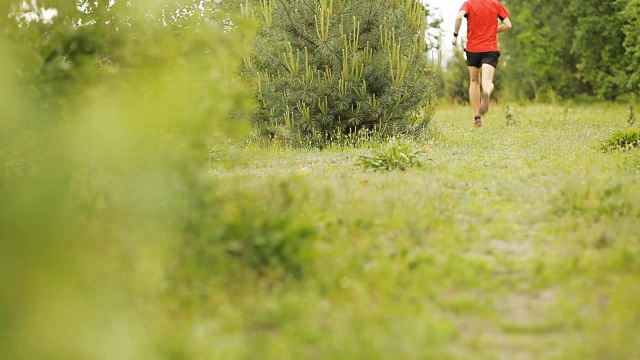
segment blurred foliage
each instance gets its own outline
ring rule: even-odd
[[[176,249],[193,234],[185,230],[189,218],[198,213],[203,191],[211,186],[205,172],[207,151],[210,145],[246,133],[248,124],[230,113],[252,109],[250,94],[237,77],[242,57],[247,55],[253,34],[253,23],[230,12],[215,10],[215,2],[205,2],[208,9],[167,18],[167,7],[189,8],[193,3],[162,2],[138,4],[94,2],[78,6],[72,2],[29,3],[21,7],[3,0],[1,8],[14,14],[56,8],[57,14],[50,22],[36,16],[25,22],[3,16],[0,43],[4,50],[0,59],[0,196],[3,202],[0,218],[0,349],[7,358],[52,358],[133,359],[156,358],[181,353],[181,344],[172,345],[179,337],[166,338],[168,314],[157,299],[167,286],[166,270]]]
[[[264,24],[256,39],[254,56],[246,61],[246,70],[256,84],[256,94],[260,105],[256,121],[263,134],[273,138],[280,138],[299,145],[322,146],[339,135],[364,129],[373,129],[386,135],[406,132],[429,123],[435,103],[435,65],[426,55],[433,45],[424,38],[429,28],[438,27],[438,22],[428,23],[429,9],[416,0],[335,1],[331,0],[297,0],[289,2],[262,0],[254,11]]]

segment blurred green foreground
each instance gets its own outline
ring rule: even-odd
[[[557,106],[512,106],[520,121],[504,123],[505,106],[493,106],[482,129],[473,129],[460,107],[440,107],[427,133],[406,141],[424,156],[424,167],[403,172],[366,172],[354,165],[368,147],[330,147],[322,151],[239,143],[249,134],[246,112],[253,108],[250,94],[234,76],[249,50],[255,26],[223,8],[203,17],[175,17],[165,24],[149,19],[172,18],[171,1],[92,10],[100,20],[95,26],[69,26],[84,17],[63,0],[49,4],[58,8],[58,22],[17,29],[12,19],[1,17],[0,58],[0,357],[11,359],[636,359],[640,353],[640,162],[637,150],[602,152],[600,142],[626,125],[627,108],[621,105]],[[16,12],[7,1],[0,1],[0,13]]]
[[[172,8],[170,3],[101,7],[86,2],[96,23],[74,27],[85,19],[73,2],[47,2],[59,12],[53,24],[37,23],[17,27],[15,19],[2,16],[0,39],[0,206],[0,352],[3,358],[41,358],[134,359],[166,357],[176,352],[166,321],[170,318],[168,300],[159,298],[168,288],[167,272],[177,260],[176,254],[185,238],[198,236],[188,228],[198,216],[204,195],[212,185],[205,183],[207,150],[221,140],[246,133],[248,124],[229,118],[232,109],[237,113],[250,107],[249,93],[234,77],[250,42],[254,25],[238,17],[234,31],[222,31],[224,19],[231,19],[222,7],[217,15],[182,17],[165,26],[157,19]],[[0,8],[2,14],[26,12],[4,0]]]

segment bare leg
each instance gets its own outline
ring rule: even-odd
[[[472,67],[468,67],[470,76],[469,96],[474,116],[480,115],[480,106],[481,94],[480,90],[481,72],[481,68]]]
[[[494,90],[493,77],[494,77],[495,69],[494,67],[488,64],[483,64],[481,72],[482,82],[482,93],[479,112],[482,114],[486,113],[488,110],[490,97]]]

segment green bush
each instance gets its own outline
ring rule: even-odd
[[[427,55],[429,47],[425,39],[425,33],[429,26],[426,22],[428,11],[419,1],[413,0],[319,0],[296,0],[287,2],[262,0],[258,12],[263,20],[263,26],[257,37],[254,56],[246,61],[247,72],[256,82],[256,94],[260,107],[255,120],[262,134],[275,138],[283,138],[295,144],[321,146],[341,134],[354,133],[361,129],[373,129],[384,134],[399,134],[428,124],[433,114],[435,93],[434,66]]]
[[[626,151],[639,147],[640,147],[640,129],[632,128],[626,131],[617,131],[608,139],[602,142],[601,149],[603,151],[611,151],[615,150]]]
[[[369,156],[360,156],[356,164],[362,168],[377,171],[405,170],[411,167],[423,167],[422,152],[414,149],[410,143],[405,141],[400,140],[394,137],[389,140],[386,144],[380,145],[379,149],[373,150],[373,154]]]

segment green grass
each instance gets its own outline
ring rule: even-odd
[[[640,349],[640,194],[640,155],[637,151],[602,153],[601,142],[626,125],[626,108],[614,105],[570,106],[516,106],[518,124],[507,123],[506,108],[496,107],[484,118],[485,127],[474,129],[466,107],[440,107],[428,133],[411,146],[428,156],[422,167],[390,172],[367,172],[355,164],[369,149],[337,148],[320,151],[252,147],[233,153],[234,163],[211,173],[218,185],[252,189],[255,194],[277,182],[297,184],[291,200],[301,211],[287,211],[294,223],[306,222],[315,228],[301,277],[287,277],[276,270],[254,275],[229,275],[209,283],[204,297],[192,305],[193,313],[181,315],[187,333],[181,346],[196,357],[219,358],[306,359],[639,359]]]
[[[0,348],[9,348],[9,358],[35,358],[158,359],[580,359],[640,359],[640,337],[640,149],[629,147],[602,152],[602,142],[629,128],[626,105],[596,104],[575,106],[530,105],[492,108],[481,129],[473,127],[468,107],[439,107],[427,134],[379,144],[354,141],[358,146],[334,146],[321,151],[293,149],[282,145],[222,145],[212,150],[207,172],[181,180],[172,167],[142,151],[137,155],[119,148],[95,151],[117,170],[123,162],[129,167],[122,172],[80,167],[69,180],[57,163],[42,163],[47,183],[18,173],[32,170],[11,162],[7,183],[22,191],[13,197],[6,189],[3,200],[23,201],[25,209],[3,223],[28,240],[8,242],[4,249],[5,302],[0,307]],[[389,171],[375,171],[397,161],[404,164]],[[39,210],[42,203],[47,211],[34,220],[31,208]],[[360,162],[374,152],[373,168]],[[72,193],[64,191],[72,180]]]

